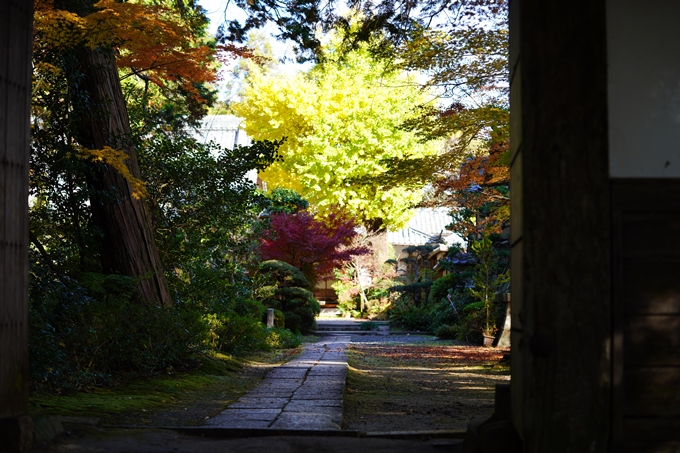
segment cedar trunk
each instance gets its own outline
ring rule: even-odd
[[[97,172],[91,183],[94,189],[91,201],[94,222],[102,231],[101,251],[102,263],[105,272],[126,275],[140,279],[138,293],[141,303],[171,305],[171,298],[164,275],[152,228],[152,220],[149,208],[145,200],[135,198],[130,184],[116,169],[105,164]],[[84,138],[81,142],[99,150],[107,146],[124,151],[129,155],[126,163],[132,175],[141,179],[135,148],[132,143],[128,114],[113,53],[106,49],[92,50],[86,49],[83,56],[85,80],[83,88],[87,91],[95,110],[84,116],[81,125]]]

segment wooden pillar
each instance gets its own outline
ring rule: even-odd
[[[28,415],[28,296],[27,292],[28,266],[27,248],[28,244],[28,168],[30,121],[32,22],[32,1],[4,0],[0,3],[0,451],[22,451],[30,447],[32,439],[32,423]]]
[[[511,239],[512,293],[512,403],[513,421],[527,452],[607,452],[610,433],[611,367],[611,284],[610,191],[608,171],[607,84],[605,17],[605,1],[547,2],[543,0],[510,0],[511,105],[511,153],[512,234]]]

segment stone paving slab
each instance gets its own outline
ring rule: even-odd
[[[324,359],[337,358],[342,358],[346,357],[346,353],[344,349],[341,349],[331,348],[327,350],[326,350],[323,355],[321,359],[324,360]]]
[[[332,407],[343,408],[343,399],[325,399],[311,400],[295,399],[297,400],[292,400],[287,404],[285,408],[286,410],[290,409],[292,411],[304,408],[317,407],[315,408],[328,407]]]
[[[285,398],[289,399],[293,396],[294,390],[278,390],[258,389],[257,387],[246,394],[250,397],[257,397],[266,399],[267,398]]]
[[[286,379],[300,379],[305,378],[308,370],[304,368],[295,368],[277,367],[269,372],[266,376],[266,379],[277,379],[281,378]]]
[[[323,385],[339,384],[344,386],[345,382],[344,376],[332,375],[320,375],[311,375],[307,376],[303,385],[317,382]]]
[[[264,389],[276,391],[277,390],[294,390],[300,387],[303,383],[305,379],[286,379],[266,378],[257,386],[261,389]]]
[[[217,427],[222,427],[248,429],[264,429],[269,428],[272,422],[265,420],[264,421],[260,420],[224,420],[220,419],[219,415],[207,421],[205,424]]]
[[[295,391],[293,395],[295,399],[328,399],[336,395],[342,395],[344,391],[344,386],[335,386],[333,387],[326,387],[322,388],[314,387],[303,387]]]
[[[344,380],[329,381],[323,380],[314,380],[308,381],[306,380],[302,385],[295,389],[295,393],[309,391],[317,392],[322,393],[337,393],[342,394],[344,391],[344,387],[345,383]]]
[[[261,408],[268,407],[274,409],[282,409],[289,403],[290,399],[288,398],[270,398],[248,397],[242,397],[234,403],[229,406],[230,410],[232,408],[236,409],[239,408]]]
[[[274,420],[281,413],[281,409],[262,409],[258,408],[238,409],[233,409],[229,408],[212,419],[218,418],[223,421],[228,419],[239,420]]]
[[[312,419],[304,414],[284,413],[272,424],[271,428],[276,429],[293,429],[316,430],[340,430],[340,420],[331,416],[320,415],[314,416]]]
[[[341,368],[335,367],[331,368],[327,367],[320,367],[318,366],[311,369],[308,376],[333,376],[338,377],[342,379],[345,379],[347,372],[347,368]]]
[[[299,414],[303,414],[310,418],[313,418],[317,416],[331,416],[340,420],[342,419],[342,407],[326,406],[311,406],[306,408],[301,406],[299,407],[295,407],[293,408],[287,407],[283,410],[282,415],[290,413]]]
[[[347,368],[347,360],[345,350],[350,340],[351,336],[336,336],[326,338],[312,345],[308,345],[300,356],[281,366],[270,371],[260,385],[248,392],[226,410],[206,422],[210,426],[226,428],[333,430],[339,430],[342,417],[343,397]]]
[[[321,393],[316,391],[309,391],[305,390],[303,391],[299,391],[294,394],[294,399],[307,400],[324,400],[329,398],[330,392],[325,392]]]
[[[299,361],[310,360],[315,361],[313,360],[318,360],[322,357],[325,352],[325,349],[324,349],[312,352],[309,351],[303,352],[298,356],[295,358],[291,360],[291,362],[295,362]]]

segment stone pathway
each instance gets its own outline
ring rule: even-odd
[[[242,428],[316,430],[339,430],[342,417],[343,396],[347,371],[346,348],[351,338],[350,334],[325,337],[316,343],[306,346],[300,356],[269,372],[262,383],[243,396],[222,413],[205,422],[207,426],[219,428]]]

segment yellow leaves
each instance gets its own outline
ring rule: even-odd
[[[117,66],[136,74],[145,74],[147,79],[163,88],[167,80],[177,82],[188,92],[194,94],[197,99],[201,98],[195,84],[215,81],[214,60],[215,51],[201,39],[197,38],[189,23],[185,23],[179,14],[170,7],[162,4],[145,4],[138,1],[118,2],[114,0],[99,0],[90,14],[81,15],[54,7],[52,0],[37,0],[34,17],[35,37],[35,50],[50,49],[59,51],[82,46],[90,48],[111,47],[117,50]]]
[[[97,162],[105,163],[116,169],[130,185],[132,189],[132,194],[135,198],[140,199],[148,196],[144,182],[133,176],[125,162],[129,156],[125,151],[119,150],[106,146],[102,149],[96,150],[86,148],[81,146],[77,146],[77,156],[83,159],[88,159]]]
[[[422,143],[414,133],[404,130],[400,126],[413,112],[414,106],[426,101],[426,95],[404,75],[387,71],[365,51],[348,54],[344,60],[313,68],[309,73],[291,76],[253,71],[241,95],[242,101],[232,105],[232,110],[245,121],[245,131],[254,139],[278,139],[285,136],[287,140],[280,150],[284,160],[273,165],[259,176],[272,187],[293,188],[304,196],[321,216],[342,206],[360,222],[380,218],[388,226],[398,228],[408,220],[409,208],[421,199],[421,187],[415,184],[385,186],[379,178],[386,160],[409,155],[420,157],[436,155],[442,145],[436,142]]]
[[[57,66],[47,62],[40,61],[35,64],[35,71],[41,73],[49,73],[53,75],[58,76],[62,74],[62,70]]]
[[[34,25],[39,45],[57,48],[68,48],[76,45],[85,44],[92,48],[104,45],[112,45],[114,37],[111,31],[110,19],[104,20],[98,17],[98,13],[94,13],[84,17],[72,12],[54,8],[50,1],[38,1],[35,8]]]

